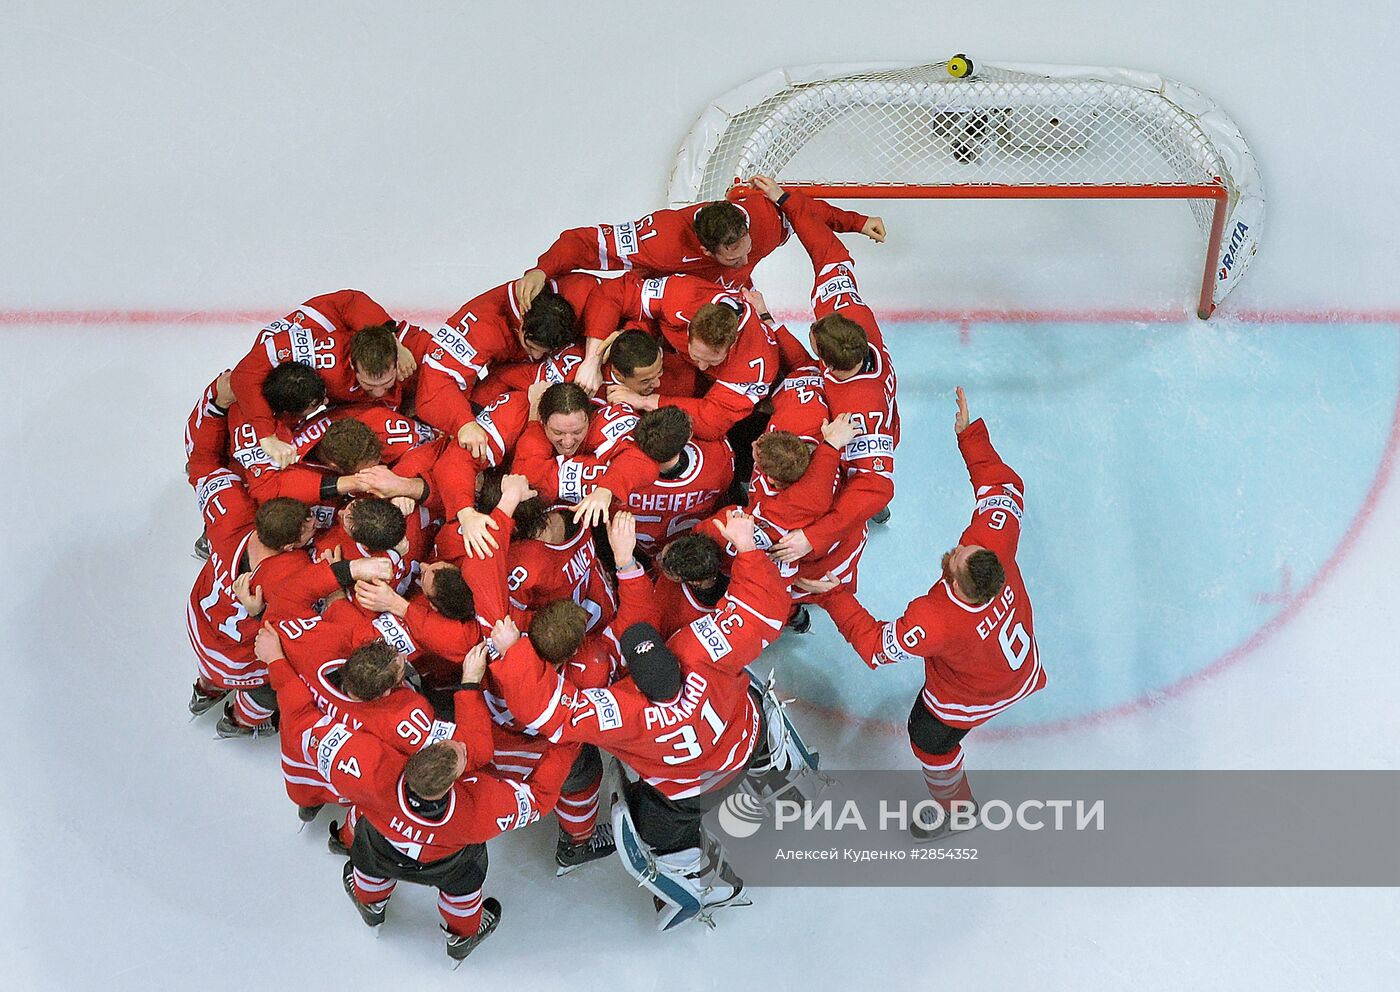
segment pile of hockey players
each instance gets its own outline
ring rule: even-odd
[[[344,856],[343,886],[366,925],[380,926],[397,880],[436,886],[449,955],[460,961],[497,928],[502,906],[483,894],[489,839],[555,813],[559,874],[613,854],[652,895],[663,931],[747,901],[743,886],[700,817],[739,788],[769,802],[815,771],[775,693],[747,668],[786,628],[805,631],[808,602],[826,607],[868,664],[923,658],[930,674],[909,729],[934,799],[970,801],[957,740],[971,728],[1043,683],[1014,555],[1021,513],[1020,480],[1001,463],[959,395],[958,439],[980,500],[972,529],[943,560],[940,584],[894,624],[874,620],[852,595],[870,521],[887,519],[899,433],[895,373],[874,314],[861,299],[843,233],[884,241],[883,223],[755,178],[726,201],[652,213],[638,222],[567,230],[522,277],[476,296],[433,331],[396,320],[363,291],[318,295],[265,328],[246,357],[210,384],[187,424],[188,474],[203,517],[205,564],[191,593],[187,623],[199,670],[189,708],[197,715],[218,707],[220,738],[279,734],[286,791],[305,822],[330,806],[328,846]],[[806,345],[773,320],[750,278],[755,264],[794,235],[812,259],[814,318]],[[944,606],[956,601],[976,625],[993,624],[993,645],[1010,675],[943,686],[935,669]],[[603,789],[605,761],[620,761],[619,797]],[[919,840],[940,836],[947,823],[914,824]],[[995,630],[1009,609],[1016,628]]]

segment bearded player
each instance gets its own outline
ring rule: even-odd
[[[929,592],[910,603],[898,621],[882,622],[872,617],[849,592],[828,581],[798,582],[810,591],[830,593],[821,601],[842,634],[871,668],[900,661],[923,660],[927,679],[907,721],[911,745],[938,808],[923,806],[911,829],[917,840],[933,840],[973,824],[965,813],[976,808],[962,765],[961,739],[971,730],[1046,685],[1034,635],[1032,609],[1015,559],[1024,509],[1023,480],[996,454],[982,418],[970,423],[965,393],[958,387],[955,430],[976,499],[972,520],[955,547],[941,556],[942,576]]]

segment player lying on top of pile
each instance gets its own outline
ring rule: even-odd
[[[481,896],[487,837],[558,809],[560,874],[614,851],[613,826],[630,841],[623,862],[653,889],[663,930],[741,901],[742,885],[699,825],[701,814],[742,783],[768,796],[803,768],[776,698],[749,684],[745,669],[809,594],[792,580],[827,576],[852,589],[868,518],[888,503],[897,430],[893,372],[874,320],[856,293],[851,261],[831,227],[884,238],[880,222],[765,186],[728,205],[653,215],[612,247],[603,267],[635,269],[609,281],[569,271],[569,252],[548,251],[538,270],[473,299],[433,333],[395,319],[365,294],[349,289],[313,298],[264,330],[246,357],[210,384],[187,422],[188,473],[204,519],[208,558],[193,588],[186,617],[199,669],[189,707],[197,715],[224,701],[220,737],[257,736],[281,728],[284,780],[305,821],[330,802],[348,808],[329,845],[351,855],[345,884],[366,922],[377,926],[396,878],[437,885],[451,953],[463,958],[500,920],[500,904]],[[814,259],[817,361],[768,315],[760,294],[738,294],[758,260],[794,231]],[[602,747],[643,774],[607,822],[599,824]],[[680,223],[697,236],[711,268],[694,265]],[[485,816],[513,794],[514,814]],[[647,245],[645,264],[628,245],[633,235]]]

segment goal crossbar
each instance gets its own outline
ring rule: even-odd
[[[677,155],[668,195],[672,205],[720,198],[734,184],[765,173],[786,186],[828,198],[891,199],[1179,199],[1188,201],[1203,238],[1205,259],[1196,313],[1206,319],[1238,282],[1258,246],[1263,217],[1263,192],[1253,157],[1237,127],[1212,101],[1182,84],[1153,74],[1114,68],[984,63],[965,78],[950,76],[946,64],[879,64],[806,66],[772,71],[720,97],[701,115]]]

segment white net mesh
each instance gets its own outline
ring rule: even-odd
[[[796,84],[731,117],[704,165],[697,200],[721,199],[734,180],[762,173],[793,184],[964,187],[974,196],[976,186],[1189,186],[1224,183],[1234,197],[1229,171],[1199,121],[1157,90],[1089,76],[1042,75],[995,66],[981,66],[967,79],[952,78],[944,62],[885,71],[856,73]],[[1212,206],[1208,200],[1189,201],[1203,233],[1209,232]]]

